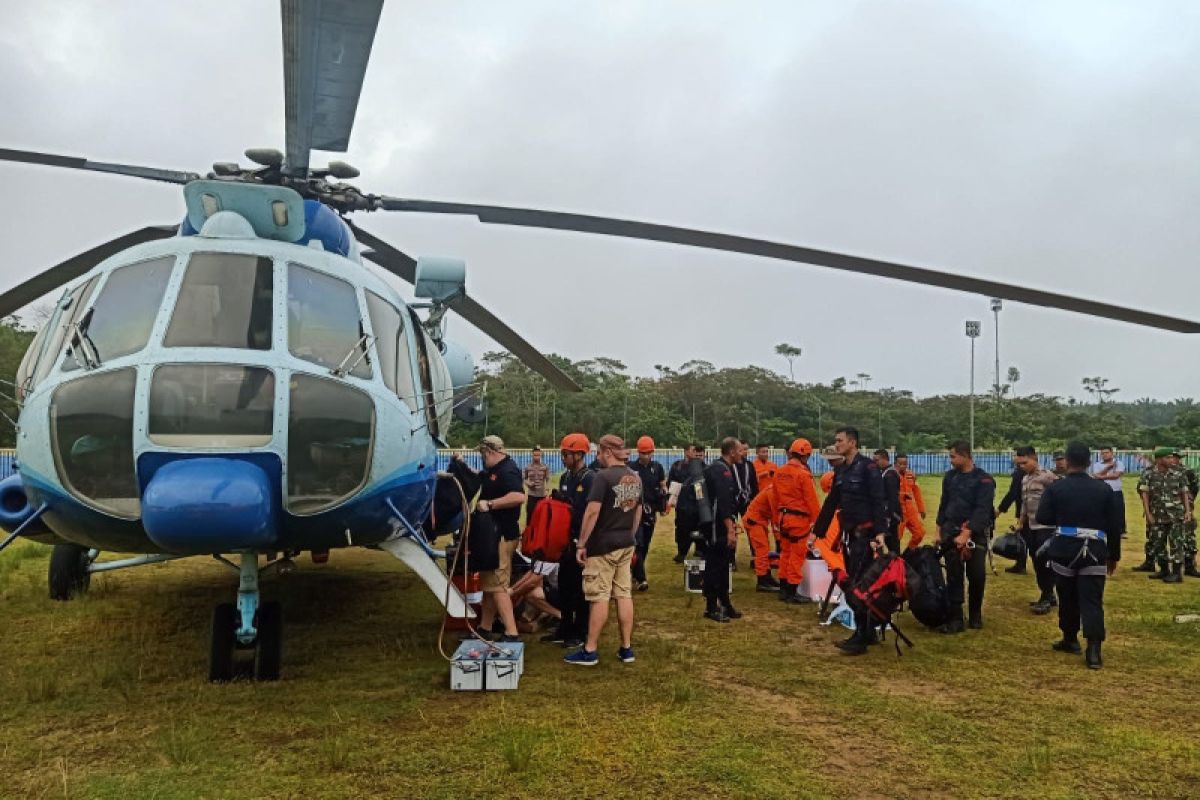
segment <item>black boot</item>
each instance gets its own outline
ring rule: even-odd
[[[1200,578],[1200,570],[1197,569],[1195,560],[1194,558],[1184,563],[1184,575],[1195,578]]]
[[[1056,651],[1071,654],[1079,654],[1082,652],[1078,640],[1073,637],[1069,639],[1065,638],[1052,644],[1052,649]]]
[[[984,628],[981,613],[974,613],[969,616],[968,626],[970,629],[977,630]]]
[[[1169,566],[1166,562],[1159,562],[1159,571],[1148,576],[1149,579],[1156,580],[1165,580],[1171,573]]]
[[[725,603],[722,610],[725,616],[730,619],[741,619],[744,615],[729,603]]]
[[[756,592],[769,592],[773,593],[779,591],[780,583],[770,573],[757,577]]]
[[[1087,667],[1090,669],[1102,669],[1101,644],[1100,640],[1088,640],[1085,657]]]
[[[1005,573],[1022,575],[1028,573],[1024,564],[1014,564],[1004,570]]]
[[[1033,614],[1040,615],[1047,614],[1056,603],[1053,595],[1043,594],[1038,601],[1031,604],[1031,610]]]
[[[1132,572],[1140,572],[1151,573],[1155,571],[1155,566],[1153,561],[1151,558],[1147,557],[1144,562],[1132,568]]]
[[[790,601],[791,594],[795,591],[795,587],[787,581],[779,580],[779,600],[786,603]]]
[[[843,654],[850,655],[862,655],[868,651],[868,642],[864,634],[865,631],[870,630],[869,626],[864,626],[856,629],[854,633],[849,639],[839,642],[835,645]]]
[[[965,628],[963,616],[960,609],[948,622],[938,628],[938,633],[949,634],[958,634],[963,632]]]
[[[1183,564],[1174,564],[1167,576],[1163,578],[1163,583],[1166,584],[1183,583],[1182,573],[1183,569]]]

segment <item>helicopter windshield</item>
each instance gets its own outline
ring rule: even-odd
[[[364,334],[358,303],[353,286],[344,281],[296,264],[288,264],[288,326],[289,348],[293,355],[321,366],[368,380],[372,374],[367,350],[369,345]]]
[[[226,253],[194,253],[189,262],[164,343],[168,347],[219,347],[269,350],[272,345],[272,263],[269,258],[250,255]]]
[[[93,357],[99,362],[89,365],[94,367],[107,360],[137,352],[147,344],[174,264],[174,256],[168,256],[114,269],[108,276],[93,307],[81,317],[75,333],[68,332],[69,350],[63,364],[63,371],[77,370],[81,362]]]
[[[172,447],[254,447],[267,445],[272,439],[274,403],[274,376],[265,368],[217,364],[172,364],[159,366],[154,373],[150,389],[148,437],[157,444]]]

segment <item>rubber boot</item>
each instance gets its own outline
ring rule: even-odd
[[[795,592],[795,586],[786,581],[780,580],[779,583],[779,600],[785,603],[790,602],[790,596]]]
[[[1195,578],[1200,578],[1200,571],[1198,569],[1194,558],[1185,563],[1184,568],[1184,575]]]
[[[1102,669],[1101,644],[1100,640],[1088,640],[1085,657],[1086,664],[1089,669]]]
[[[1163,578],[1163,583],[1168,584],[1183,583],[1182,573],[1183,569],[1183,564],[1174,564],[1169,574]]]
[[[774,593],[779,591],[780,587],[780,583],[769,574],[757,577],[756,592]]]
[[[1147,557],[1144,562],[1132,568],[1132,572],[1140,572],[1151,573],[1155,571],[1155,565],[1152,559]]]
[[[1165,580],[1171,573],[1169,566],[1166,562],[1159,562],[1159,571],[1148,576],[1149,579],[1156,580]]]
[[[961,608],[948,622],[938,628],[938,633],[949,634],[958,634],[964,632],[965,628],[963,616]]]

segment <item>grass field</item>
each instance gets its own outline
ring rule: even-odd
[[[702,599],[682,592],[669,520],[661,521],[649,562],[651,591],[637,597],[636,664],[615,660],[615,630],[605,632],[600,666],[585,670],[561,664],[562,649],[531,640],[519,693],[452,693],[436,645],[439,605],[411,573],[384,553],[335,552],[329,563],[270,580],[264,593],[282,599],[285,613],[285,680],[275,684],[208,685],[205,681],[210,608],[235,596],[236,575],[202,558],[95,576],[90,596],[71,603],[51,603],[44,587],[49,548],[23,543],[0,555],[0,597],[4,618],[0,645],[0,797],[11,798],[573,797],[852,797],[1186,798],[1200,796],[1200,625],[1174,623],[1174,613],[1200,610],[1200,580],[1168,587],[1127,570],[1141,559],[1142,526],[1134,520],[1125,558],[1107,593],[1109,635],[1103,671],[1087,671],[1080,658],[1053,653],[1054,616],[1033,617],[1026,605],[1036,594],[1032,575],[989,578],[984,630],[949,638],[924,631],[902,614],[916,647],[898,659],[890,644],[856,660],[843,657],[830,644],[845,631],[816,626],[814,607],[783,606],[772,595],[754,594],[743,546],[733,597],[746,618],[722,627],[701,619]],[[922,480],[926,496],[937,507],[938,482]]]

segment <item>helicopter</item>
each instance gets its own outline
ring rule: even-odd
[[[465,262],[451,257],[413,257],[359,226],[354,214],[393,212],[471,216],[483,223],[639,239],[757,256],[984,295],[1186,333],[1200,332],[1196,322],[1081,298],[926,268],[715,232],[581,214],[369,194],[351,184],[360,171],[342,161],[312,166],[312,150],[346,153],[383,0],[282,0],[286,147],[246,149],[251,166],[219,161],[206,174],[1,148],[0,160],[139,178],[181,186],[186,212],[181,223],[143,227],[91,248],[0,294],[2,317],[65,285],[48,321],[35,336],[15,376],[19,412],[16,474],[0,483],[0,551],[20,536],[53,546],[48,575],[50,598],[63,601],[86,591],[92,574],[188,557],[216,558],[239,573],[236,600],[213,609],[208,679],[229,681],[238,655],[252,653],[254,678],[274,681],[282,674],[282,603],[261,599],[260,578],[304,551],[319,563],[335,548],[364,547],[388,551],[415,571],[455,617],[471,613],[439,563],[444,556],[424,530],[438,485],[437,455],[455,418],[472,421],[484,412],[471,355],[445,335],[447,314],[452,311],[501,344],[560,391],[580,389],[569,376],[467,292]],[[375,267],[413,285],[417,302],[406,303]],[[128,557],[99,561],[102,552]]]

